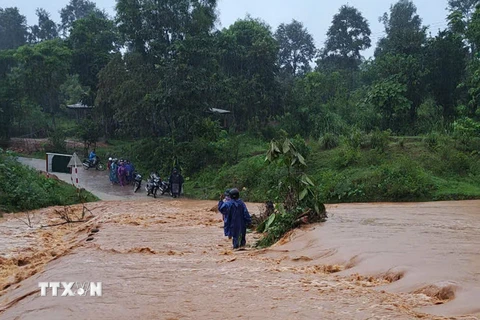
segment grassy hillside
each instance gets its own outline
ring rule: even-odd
[[[391,137],[387,132],[374,132],[369,134],[355,133],[347,137],[339,137],[327,135],[318,141],[312,140],[305,142],[300,136],[293,139],[300,152],[305,156],[307,163],[306,173],[314,179],[325,203],[349,202],[402,201],[424,201],[480,198],[480,152],[480,141],[473,139],[465,143],[446,136],[433,134],[423,137]],[[187,196],[202,199],[217,199],[222,190],[234,186],[242,190],[242,196],[245,200],[262,202],[276,199],[278,182],[285,173],[284,168],[266,164],[264,160],[268,142],[264,139],[247,135],[233,136],[223,134],[214,141],[197,140],[177,146],[175,151],[166,139],[151,139],[136,141],[110,141],[109,147],[97,148],[97,153],[104,159],[110,156],[131,159],[143,175],[158,169],[163,178],[167,176],[173,165],[173,157],[177,156],[186,179],[185,190]]]
[[[307,163],[306,173],[313,177],[326,203],[347,202],[402,201],[420,201],[480,198],[480,155],[477,140],[471,140],[467,145],[446,136],[433,135],[422,137],[392,137],[384,132],[376,132],[366,135],[353,135],[349,137],[325,137],[319,141],[305,141],[297,136],[294,140],[301,153],[305,155]],[[188,196],[203,199],[217,199],[221,191],[229,187],[235,186],[243,190],[242,197],[250,201],[264,201],[276,198],[276,188],[280,177],[285,174],[284,168],[268,165],[264,162],[268,141],[247,136],[223,139],[203,146],[197,141],[178,157],[184,160],[184,173],[186,180],[185,191]],[[129,157],[143,173],[156,169],[166,177],[172,165],[171,157],[162,141],[127,142],[116,141],[108,148],[100,150],[104,157],[111,155],[119,157]]]
[[[69,205],[79,203],[80,201],[76,188],[71,185],[64,182],[48,178],[40,174],[35,170],[27,167],[19,163],[9,154],[0,149],[0,211],[11,212],[30,210],[51,206],[60,205]],[[86,201],[95,201],[99,199],[87,192],[82,191],[82,196],[86,196]]]

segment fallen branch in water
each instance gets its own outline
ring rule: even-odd
[[[58,226],[72,223],[80,223],[89,222],[89,220],[74,220],[76,221],[71,221],[54,224],[48,225],[42,225],[41,228],[45,228]]]
[[[34,214],[27,211],[26,213],[25,211],[26,220],[22,219],[19,217],[14,217],[18,220],[19,220],[25,224],[30,228],[33,228],[33,224],[32,219],[34,216]]]

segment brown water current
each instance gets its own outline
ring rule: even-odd
[[[269,250],[232,251],[229,241],[222,236],[221,221],[218,213],[211,211],[216,202],[162,199],[154,201],[146,200],[112,201],[88,204],[95,216],[85,223],[41,229],[22,226],[20,220],[10,217],[0,223],[1,279],[4,289],[0,294],[0,319],[132,319],[227,319],[236,318],[261,319],[447,319],[443,316],[459,319],[479,319],[479,239],[475,233],[479,226],[479,201],[414,204],[360,204],[329,206],[329,222],[297,231]],[[40,297],[38,283],[48,281],[103,282],[102,297]],[[39,224],[56,222],[56,207],[34,212]],[[99,229],[90,242],[85,241],[94,227]],[[249,234],[248,239],[251,245],[259,235]],[[257,205],[248,204],[252,213],[258,211]]]
[[[329,219],[326,223],[309,226],[288,235],[273,247],[263,250],[232,251],[230,241],[224,237],[220,216],[215,210],[216,202],[161,197],[157,199],[147,198],[145,193],[133,194],[132,189],[109,185],[105,172],[88,171],[81,173],[86,187],[106,201],[87,204],[94,216],[88,215],[85,222],[41,228],[46,225],[62,223],[58,215],[66,209],[60,206],[31,212],[31,228],[27,226],[25,213],[10,215],[0,221],[0,319],[230,319],[234,318],[263,319],[480,319],[480,201],[391,204],[345,204],[328,206]],[[102,297],[41,297],[38,282],[102,282]],[[83,206],[78,205],[67,209],[72,217],[80,215]],[[247,237],[249,245],[253,245],[260,235],[250,233]],[[247,204],[252,214],[258,212],[261,205]],[[68,180],[69,176],[58,175],[60,179]],[[41,166],[40,161],[29,165]]]

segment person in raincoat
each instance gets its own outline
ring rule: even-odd
[[[122,187],[126,185],[126,170],[124,162],[121,160],[118,167],[117,171],[119,182]]]
[[[90,165],[93,166],[95,165],[97,160],[97,156],[94,148],[90,153],[89,156]]]
[[[133,179],[133,167],[130,162],[129,160],[125,160],[124,166],[125,168],[125,174],[126,184],[130,184]]]
[[[228,233],[226,227],[226,214],[224,214],[224,207],[225,207],[227,202],[231,201],[230,193],[230,189],[227,189],[221,197],[219,202],[218,205],[218,209],[219,211],[222,215],[222,219],[224,223],[224,227],[223,225],[224,231],[224,235],[228,237]]]
[[[118,176],[117,171],[118,167],[117,163],[117,159],[112,159],[112,162],[110,166],[110,172],[109,177],[112,184],[117,184],[118,182]]]
[[[229,239],[232,239],[233,249],[238,249],[246,245],[246,234],[247,226],[251,224],[251,217],[245,204],[240,198],[238,189],[234,188],[229,191],[231,199],[230,201],[224,203],[222,207],[222,214],[226,214],[225,226],[226,232],[228,235]]]
[[[172,196],[173,197],[175,198],[179,196],[181,192],[183,183],[184,182],[183,177],[178,171],[175,167],[169,179],[169,180]]]

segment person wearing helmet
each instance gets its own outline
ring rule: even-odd
[[[225,202],[221,212],[226,215],[225,226],[226,234],[228,234],[229,239],[232,239],[233,249],[238,249],[246,245],[246,232],[247,226],[251,225],[251,217],[245,204],[240,198],[239,189],[234,188],[229,191],[231,201]]]
[[[227,224],[226,221],[227,216],[226,215],[224,212],[224,207],[227,202],[231,201],[230,193],[230,189],[228,189],[224,192],[225,193],[221,195],[220,200],[218,204],[218,209],[219,211],[222,215],[222,219],[224,223],[224,227],[223,225],[224,231],[224,235],[228,237],[228,233],[226,227]]]
[[[177,198],[180,194],[182,189],[183,181],[184,183],[183,177],[178,171],[175,167],[169,179],[169,181],[171,189],[172,197]]]
[[[110,171],[113,160],[112,157],[109,157],[107,164],[107,170]]]
[[[119,182],[118,179],[118,174],[117,172],[118,168],[117,159],[112,159],[112,162],[110,168],[110,173],[109,177],[112,184],[116,184]]]
[[[89,160],[91,167],[95,166],[97,161],[97,156],[94,148],[90,153],[89,156]]]

